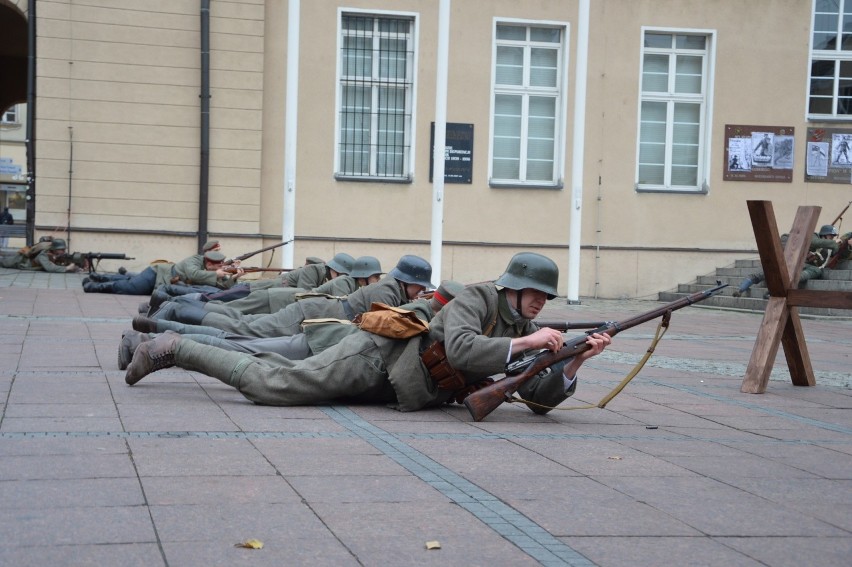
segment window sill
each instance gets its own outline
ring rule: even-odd
[[[564,186],[561,182],[554,184],[538,184],[514,182],[500,182],[492,180],[489,183],[489,187],[497,189],[541,189],[560,190],[564,188]]]
[[[809,116],[805,119],[809,122],[820,122],[839,123],[852,122],[852,115],[836,116],[837,117],[827,116]]]
[[[682,188],[678,188],[676,189],[672,188],[654,187],[656,188],[648,187],[635,187],[635,191],[638,193],[652,193],[679,194],[702,195],[706,195],[709,191],[709,187],[705,185],[701,188],[690,189]]]
[[[334,179],[338,181],[364,182],[398,184],[412,184],[412,179],[410,176],[406,177],[388,177],[366,176],[355,176],[338,174],[334,174]]]

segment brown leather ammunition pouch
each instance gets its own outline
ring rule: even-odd
[[[466,384],[463,374],[452,367],[447,359],[443,343],[435,341],[421,354],[421,359],[426,367],[432,379],[439,389],[454,391],[464,388]]]

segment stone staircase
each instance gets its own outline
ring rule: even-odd
[[[753,286],[738,299],[731,294],[737,289],[744,278],[753,273],[761,270],[760,260],[738,260],[731,266],[716,269],[715,273],[700,276],[693,283],[679,284],[675,290],[659,292],[659,301],[671,302],[689,294],[708,289],[716,285],[716,281],[731,284],[719,294],[703,301],[698,306],[736,309],[760,312],[764,311],[768,302],[763,296],[767,291],[764,282]],[[809,280],[805,285],[804,289],[852,291],[852,261],[841,262],[834,270],[824,270],[822,279]],[[809,308],[801,307],[799,313],[805,315],[844,317],[852,318],[852,310],[829,308]]]

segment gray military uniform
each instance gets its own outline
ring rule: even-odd
[[[359,287],[357,280],[349,276],[341,275],[312,290],[288,287],[281,287],[252,291],[246,297],[229,302],[211,301],[204,304],[204,309],[213,313],[217,313],[238,319],[242,315],[274,313],[296,302],[299,297],[311,293],[335,296],[346,296],[356,291]]]
[[[345,299],[320,297],[302,299],[272,314],[245,315],[237,319],[216,313],[210,313],[204,316],[200,325],[188,325],[173,321],[157,320],[157,332],[173,330],[183,334],[197,333],[211,334],[205,327],[212,327],[226,333],[254,337],[292,336],[301,332],[302,322],[308,319],[330,318],[339,319],[351,319],[356,315],[368,310],[374,301],[397,307],[408,300],[400,283],[391,276],[387,276],[380,281],[358,289]]]
[[[187,369],[200,371],[236,388],[247,398],[259,404],[284,406],[309,405],[330,401],[376,403],[387,403],[402,411],[412,411],[442,404],[450,399],[454,393],[436,388],[420,358],[420,353],[434,341],[444,341],[449,362],[472,383],[504,371],[512,339],[538,330],[530,320],[515,318],[503,293],[491,282],[470,286],[440,311],[433,321],[429,333],[409,339],[391,339],[363,332],[349,334],[333,347],[304,360],[293,361],[274,354],[247,355],[183,340],[176,345],[175,358],[177,365]],[[533,402],[554,406],[567,398],[561,372],[552,372],[532,379],[519,390],[520,395]]]
[[[330,276],[329,271],[325,263],[319,264],[310,264],[296,268],[279,276],[279,277],[254,281],[249,283],[251,291],[282,287],[291,287],[303,289],[312,289],[321,285],[330,280]]]

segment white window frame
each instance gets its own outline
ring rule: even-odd
[[[562,189],[565,175],[565,166],[567,115],[568,66],[570,59],[570,26],[568,22],[551,20],[532,20],[494,17],[492,23],[492,40],[491,83],[489,123],[488,179],[490,187],[529,188],[549,188]],[[559,48],[559,57],[557,87],[554,141],[554,174],[552,182],[517,180],[494,179],[493,172],[495,117],[495,99],[497,94],[515,94],[534,95],[539,88],[497,86],[497,49],[499,41],[496,36],[498,25],[515,25],[527,27],[542,27],[559,28],[562,39]],[[521,161],[523,170],[525,159],[527,116],[526,111],[522,117],[521,134]],[[525,57],[524,70],[525,76],[529,71],[529,62]]]
[[[378,10],[370,10],[338,7],[336,27],[337,36],[336,59],[336,85],[334,119],[335,125],[333,175],[335,179],[345,181],[373,181],[395,183],[411,183],[415,175],[416,135],[417,84],[419,49],[419,14],[413,12]],[[410,48],[412,52],[412,61],[408,68],[410,74],[409,81],[410,85],[406,106],[406,113],[411,117],[404,143],[408,150],[404,157],[403,174],[399,176],[372,175],[359,175],[347,174],[341,171],[340,154],[341,135],[340,128],[340,120],[343,91],[342,86],[343,60],[342,56],[343,42],[343,34],[342,25],[343,17],[348,15],[381,18],[398,18],[410,20]],[[376,154],[371,151],[371,173],[376,173]],[[375,135],[375,124],[371,129]]]
[[[0,123],[5,124],[20,124],[20,112],[17,104],[11,106],[1,113],[0,114]]]
[[[713,98],[715,73],[716,31],[710,29],[676,28],[641,26],[638,74],[638,97],[636,139],[635,190],[639,192],[651,192],[705,194],[709,191],[711,172],[710,168],[712,148]],[[639,177],[642,107],[644,101],[675,102],[701,102],[701,119],[697,168],[697,184],[693,186],[671,185],[672,151],[672,133],[673,123],[670,112],[666,127],[665,171],[663,184],[640,183]],[[694,50],[679,51],[678,48],[662,50],[644,47],[645,33],[656,33],[676,35],[696,35],[706,37],[706,46],[702,69],[703,78],[701,95],[680,95],[673,93],[643,93],[642,88],[644,57],[646,53],[657,51],[671,53],[695,54]],[[674,74],[670,71],[670,80],[674,79]]]
[[[852,121],[852,108],[848,114],[838,114],[840,76],[839,78],[840,65],[835,65],[834,80],[832,98],[832,113],[811,113],[810,110],[812,73],[814,60],[826,60],[834,62],[852,62],[852,50],[844,51],[839,49],[831,50],[822,50],[814,49],[814,39],[817,11],[817,0],[813,0],[811,10],[811,21],[809,33],[808,79],[805,86],[806,90],[806,99],[805,114],[806,120],[829,121]],[[842,32],[841,28],[842,24],[844,7],[849,8],[852,4],[852,0],[839,0],[840,4],[837,23],[838,27],[837,32],[840,37]]]

